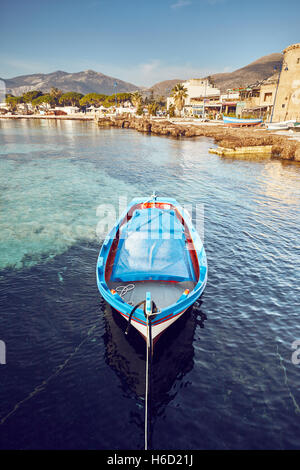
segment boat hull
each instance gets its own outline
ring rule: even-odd
[[[187,308],[180,312],[176,315],[171,318],[167,318],[163,320],[158,324],[155,324],[155,323],[151,326],[152,330],[152,335],[153,343],[155,344],[164,331],[165,331],[185,313],[188,308]],[[135,320],[131,320],[132,325],[142,337],[146,340],[147,340],[147,326],[140,323]],[[123,317],[124,318],[128,321],[128,317],[121,312],[118,311]]]
[[[281,121],[283,122],[271,123],[266,124],[268,130],[287,130],[292,129],[296,127],[296,121]]]
[[[257,126],[261,124],[262,123],[262,119],[248,119],[232,118],[224,116],[223,115],[223,119],[224,125],[225,125],[229,127],[248,127]]]
[[[143,272],[144,277],[138,274],[135,280],[132,279],[133,273],[128,269],[123,269],[124,262],[128,260],[119,247],[124,247],[126,242],[121,242],[120,229],[142,219],[142,211],[146,204],[144,200],[138,199],[133,200],[131,204],[115,225],[104,241],[100,251],[97,263],[96,274],[98,288],[105,301],[125,319],[146,339],[148,332],[147,318],[144,311],[146,305],[140,305],[141,301],[145,300],[145,292],[151,292],[151,298],[157,305],[158,309],[151,318],[151,336],[154,344],[163,332],[185,313],[188,308],[192,306],[202,294],[205,288],[207,280],[207,261],[204,247],[187,214],[183,217],[184,209],[174,200],[161,198],[153,203],[153,208],[164,208],[174,211],[173,218],[176,222],[171,232],[178,243],[178,232],[176,232],[176,224],[181,227],[181,235],[185,237],[182,254],[188,257],[188,268],[193,274],[190,280],[184,271],[186,267],[181,264],[176,266],[174,259],[178,258],[178,263],[182,263],[181,257],[176,253],[171,252],[171,271],[166,276],[166,264],[159,270],[157,265],[154,273]],[[154,241],[155,251],[151,250],[151,258],[160,243],[170,243],[164,232],[162,237]],[[129,286],[135,290],[133,298],[126,297]],[[138,249],[134,238],[133,255]],[[163,244],[162,257],[167,246]],[[133,217],[137,211],[139,217]],[[144,227],[145,223],[141,223],[140,228]],[[139,229],[134,235],[141,233]],[[114,274],[116,282],[112,282]],[[160,256],[157,261],[161,262]],[[157,215],[161,217],[161,212]]]
[[[162,311],[157,319],[154,315],[151,323],[153,343],[155,344],[159,337],[191,307],[193,306],[196,301],[202,294],[206,286],[207,278],[206,278],[202,288],[198,296],[191,303],[187,304],[185,303],[181,305],[179,304],[176,309],[173,313],[164,314]],[[142,315],[138,315],[131,318],[131,324],[146,341],[147,335],[147,326],[146,317]],[[110,304],[127,322],[129,318],[128,314],[123,311],[117,309]]]

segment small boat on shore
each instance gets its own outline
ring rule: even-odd
[[[270,123],[266,123],[266,126],[268,130],[287,130],[292,129],[295,127],[296,121],[294,120],[290,120],[288,121],[275,122]]]
[[[231,127],[256,126],[261,124],[262,123],[262,119],[244,119],[240,118],[228,117],[223,115],[223,121],[225,125]]]
[[[193,226],[189,216],[175,199],[158,197],[154,194],[150,199],[140,198],[133,199],[127,208],[105,239],[101,248],[97,262],[96,274],[98,289],[105,300],[128,322],[126,332],[131,323],[141,335],[148,341],[148,320],[151,315],[151,339],[153,346],[161,334],[185,312],[203,293],[207,280],[207,263],[206,254],[200,237]]]

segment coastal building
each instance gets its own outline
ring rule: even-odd
[[[185,114],[192,115],[200,117],[204,117],[208,115],[210,118],[214,118],[215,115],[221,112],[221,106],[220,98],[219,94],[214,96],[210,96],[210,98],[204,97],[195,97],[190,100],[190,105],[185,107]]]
[[[187,90],[188,96],[185,101],[185,106],[190,106],[193,100],[196,98],[202,97],[204,99],[208,99],[218,97],[220,97],[220,90],[216,88],[214,84],[210,81],[209,77],[204,79],[191,79],[183,83],[183,85]]]
[[[120,115],[121,114],[126,113],[135,114],[136,112],[136,108],[131,106],[132,107],[126,106],[119,106],[115,109],[115,113]]]
[[[279,71],[266,79],[248,86],[240,91],[240,102],[238,103],[236,113],[237,117],[257,117],[262,118],[266,121],[269,121],[272,112],[279,76]]]
[[[295,120],[300,121],[300,43],[299,43],[288,46],[283,52],[283,62],[280,74],[278,86],[275,101],[273,114],[271,118],[273,122],[277,122],[289,120]]]
[[[262,118],[267,122],[277,122],[289,120],[300,120],[300,43],[288,46],[283,52],[283,61],[280,69],[270,77],[264,80],[251,85],[243,89],[240,94],[241,100],[237,108],[236,116],[241,117],[258,117]]]
[[[181,114],[188,115],[195,115],[203,117],[208,110],[218,109],[219,111],[220,106],[216,107],[216,103],[220,101],[220,90],[213,84],[209,78],[194,78],[182,83],[182,85],[186,88],[187,92],[187,96],[184,103],[183,113]],[[174,104],[174,97],[168,97],[167,100],[167,111],[172,103]]]
[[[182,84],[186,88],[188,96],[185,98],[185,102],[182,114],[186,116],[196,116],[201,118],[206,117],[212,119],[219,118],[222,113],[235,115],[236,111],[236,106],[240,99],[240,95],[239,91],[233,90],[229,90],[225,93],[221,94],[220,90],[212,83],[209,77],[204,79],[190,79]],[[167,100],[167,109],[169,109],[169,105],[174,104],[174,99],[170,96]]]
[[[236,113],[237,104],[240,100],[240,94],[239,90],[228,89],[226,94],[221,94],[220,98],[221,104],[221,112],[225,114],[226,115],[235,115]]]
[[[57,111],[61,111],[69,115],[70,114],[74,114],[79,112],[80,110],[80,108],[76,106],[63,106],[59,107],[55,107],[54,110]]]
[[[34,109],[31,103],[18,103],[14,112],[18,113],[16,114],[24,115],[33,114],[33,109]],[[9,109],[9,106],[7,106],[7,109]]]

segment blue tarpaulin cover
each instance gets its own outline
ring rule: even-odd
[[[173,210],[166,210],[152,207],[152,208],[138,209],[134,211],[132,218],[120,228],[120,238],[111,277],[111,281],[121,281],[125,282],[143,280],[165,280],[184,281],[191,280],[195,281],[195,275],[189,253],[186,247],[184,228],[180,221]]]

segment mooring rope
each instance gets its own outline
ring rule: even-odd
[[[147,310],[147,301],[146,301],[144,313],[146,318],[146,362],[145,385],[145,450],[149,450],[148,449],[149,436],[148,438],[149,431],[149,425],[148,420],[149,414],[148,410],[149,406],[149,402],[151,405],[151,375],[152,357],[153,353],[152,348],[152,332],[151,317],[155,316],[160,312],[153,301],[150,302],[150,310]]]
[[[118,294],[122,299],[125,302],[129,305],[133,306],[133,303],[130,301],[126,301],[125,298],[124,298],[127,293],[132,291],[135,287],[135,285],[133,284],[130,284],[126,285],[122,285],[115,288],[117,289],[115,289]]]
[[[145,437],[145,450],[148,450],[148,405],[149,383],[149,351],[150,347],[149,328],[149,317],[150,316],[146,315],[147,330],[146,347],[146,365],[145,386],[145,433],[144,431]]]
[[[32,398],[45,389],[50,381],[54,378],[60,374],[60,373],[67,365],[85,342],[89,339],[91,334],[95,329],[99,322],[99,318],[89,329],[86,336],[82,340],[67,357],[64,362],[59,365],[52,374],[45,379],[38,385],[24,398],[16,403],[14,406],[6,415],[0,416],[0,425],[3,425],[9,417],[13,415],[18,409],[21,405],[25,403]]]

